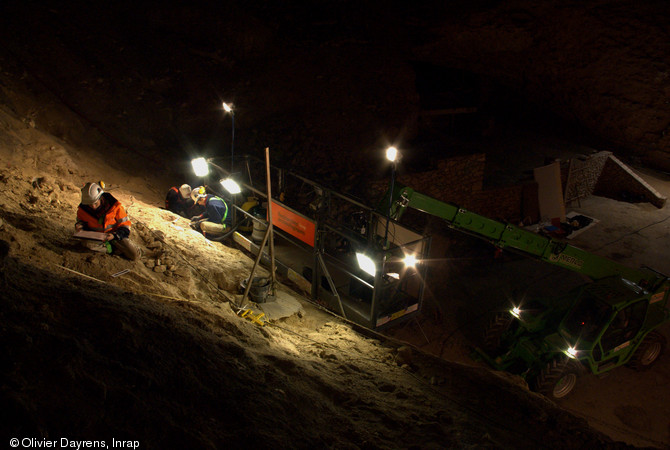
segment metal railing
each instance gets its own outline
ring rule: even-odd
[[[294,219],[315,227],[313,242],[301,240],[273,220],[273,231],[279,237],[275,242],[275,257],[279,263],[277,270],[307,291],[312,299],[350,320],[372,329],[388,326],[396,321],[407,319],[420,311],[423,298],[426,273],[426,267],[400,268],[404,255],[411,253],[419,260],[427,258],[431,238],[422,235],[393,220],[389,222],[392,232],[390,242],[385,241],[379,231],[386,228],[386,217],[357,199],[340,193],[293,171],[271,166],[273,205],[280,205]],[[261,174],[262,161],[248,155],[244,159],[247,180],[235,180],[258,200],[259,208],[268,201],[267,194],[255,186],[253,180],[254,173]],[[254,212],[246,211],[236,204],[236,198],[232,197],[234,212],[253,222],[254,228],[263,229],[268,226],[268,218],[258,217],[258,209]],[[378,267],[374,277],[361,270],[354,255],[358,252],[367,252]],[[234,239],[252,253],[264,251],[249,237],[237,231]],[[299,250],[299,254],[280,251],[286,245]],[[226,176],[231,176],[231,172],[212,164]]]

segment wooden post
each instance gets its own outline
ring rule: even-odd
[[[266,172],[268,208],[269,225],[268,223],[269,233],[270,256],[271,262],[271,278],[272,276],[271,294],[275,296],[276,272],[275,264],[274,243],[273,235],[272,210],[271,182],[269,151],[269,147],[265,149],[266,157]]]
[[[276,274],[274,252],[273,230],[272,219],[272,211],[271,206],[272,202],[271,191],[270,163],[269,156],[269,148],[266,148],[266,175],[267,187],[268,209],[268,227],[259,248],[259,251],[247,282],[241,303],[238,307],[242,308],[245,303],[252,284],[255,272],[261,259],[265,245],[269,238],[271,266],[271,275],[272,279],[271,290],[271,295],[275,295]]]

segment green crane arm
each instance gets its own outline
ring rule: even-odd
[[[647,268],[633,269],[552,238],[531,232],[514,225],[493,220],[478,214],[468,211],[453,204],[443,202],[415,191],[409,187],[398,185],[393,193],[394,197],[389,216],[398,221],[406,209],[410,207],[445,220],[451,228],[467,233],[488,241],[496,247],[512,249],[544,261],[585,275],[594,280],[616,275],[648,289],[652,289],[667,278],[656,272]]]

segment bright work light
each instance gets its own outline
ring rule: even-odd
[[[386,157],[389,161],[393,162],[395,161],[397,157],[398,151],[395,147],[389,147],[386,151]]]
[[[577,350],[575,347],[569,347],[566,351],[567,354],[570,358],[575,359],[577,356],[578,351]]]
[[[221,180],[220,182],[223,187],[231,194],[237,194],[241,192],[241,189],[239,185],[231,178],[226,178],[228,179]]]
[[[201,157],[192,160],[191,162],[196,176],[201,177],[206,176],[209,172],[208,164],[205,158]]]
[[[403,260],[406,267],[415,267],[417,260],[415,256],[416,255],[410,254],[405,256],[404,260]]]
[[[360,268],[371,276],[375,276],[376,271],[376,267],[372,259],[366,255],[362,253],[356,253],[356,257]]]

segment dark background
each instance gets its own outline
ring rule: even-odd
[[[536,130],[566,139],[575,139],[664,171],[669,169],[667,129],[670,124],[668,9],[666,2],[600,1],[585,2],[478,1],[474,2],[376,2],[332,1],[306,2],[190,2],[184,5],[153,2],[110,2],[100,5],[84,2],[5,2],[2,16],[3,68],[28,73],[121,147],[133,148],[139,155],[158,160],[170,168],[196,154],[229,155],[231,119],[222,112],[221,101],[235,104],[235,153],[260,154],[269,146],[277,163],[314,174],[321,173],[341,185],[356,167],[376,167],[386,146],[392,143],[403,150],[406,170],[423,170],[439,158],[475,151],[489,153],[491,161],[508,150],[500,143],[509,137]],[[475,113],[426,115],[428,111],[473,108]]]

